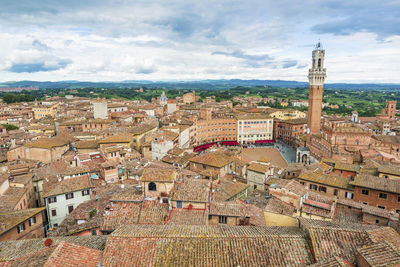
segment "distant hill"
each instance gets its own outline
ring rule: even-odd
[[[76,89],[85,87],[106,88],[127,88],[131,87],[166,88],[189,89],[193,88],[198,89],[223,89],[240,86],[246,87],[257,86],[288,87],[308,87],[308,82],[303,82],[279,80],[248,80],[232,79],[230,80],[210,80],[188,81],[139,81],[131,80],[115,82],[93,82],[71,81],[46,82],[30,81],[0,82],[0,87],[15,87],[36,86],[41,89],[56,88]],[[341,83],[325,83],[325,88],[341,90],[400,90],[400,84],[363,84]]]

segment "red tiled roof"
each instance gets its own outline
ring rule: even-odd
[[[90,248],[67,242],[61,242],[53,252],[43,267],[64,267],[87,266],[97,266],[100,260],[102,255],[102,251],[100,250]]]
[[[184,226],[180,225],[148,226],[136,226],[132,225],[119,228],[108,238],[103,257],[102,264],[106,266],[289,266],[307,266],[313,262],[310,250],[304,235],[298,228],[257,226],[248,227],[240,226]]]

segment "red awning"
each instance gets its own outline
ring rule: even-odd
[[[225,146],[235,146],[240,144],[236,141],[222,141],[221,144]]]
[[[273,140],[256,140],[255,143],[273,143]]]
[[[199,152],[209,148],[217,144],[218,143],[213,142],[215,143],[210,143],[201,145],[196,147],[194,147],[193,151],[195,152]]]

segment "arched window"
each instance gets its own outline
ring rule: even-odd
[[[346,143],[346,139],[345,140],[344,138],[343,143],[345,146],[347,142]]]
[[[321,59],[319,57],[318,62],[318,68],[321,68]]]
[[[359,140],[356,140],[355,143],[357,145],[359,145]]]
[[[156,184],[154,182],[150,182],[152,183],[149,183],[148,188],[149,191],[157,191]]]

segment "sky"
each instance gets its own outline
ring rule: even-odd
[[[354,83],[400,83],[400,0],[373,1],[369,0],[346,0],[342,1],[320,0],[249,0],[245,1],[139,0],[0,0],[0,81],[34,80],[39,81],[62,81],[69,80],[92,81],[149,80],[153,81],[219,79],[245,79],[306,81],[313,47],[319,40],[326,51],[325,66],[327,70],[327,83],[345,82]]]

